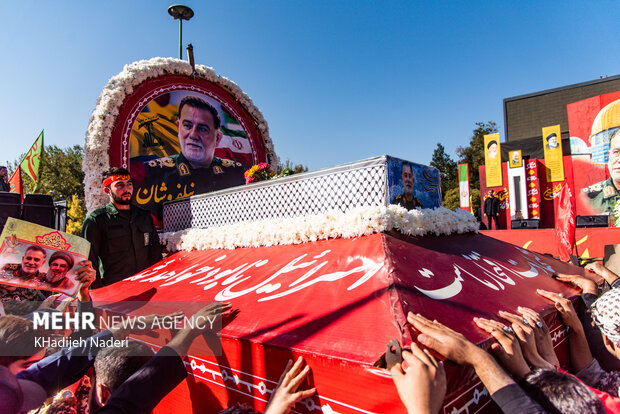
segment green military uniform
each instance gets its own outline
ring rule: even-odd
[[[41,280],[45,277],[45,273],[37,271],[33,274],[26,274],[22,273],[21,268],[21,264],[7,264],[1,269],[6,275],[26,280]]]
[[[583,191],[587,197],[593,209],[600,213],[612,213],[614,205],[617,199],[620,198],[620,191],[615,186],[612,179],[610,178],[604,181],[596,183],[591,186],[584,188]]]
[[[133,275],[152,265],[162,259],[161,246],[150,213],[142,208],[132,205],[130,210],[118,210],[112,202],[104,207],[93,211],[85,220],[82,229],[82,236],[91,243],[90,258],[97,273],[97,280],[93,283],[93,287],[108,285]]]
[[[205,168],[193,168],[183,154],[179,154],[148,161],[144,164],[146,168],[144,181],[135,183],[135,200],[138,205],[148,209],[157,217],[161,216],[161,203],[190,196],[241,185],[245,183],[244,173],[245,169],[241,163],[229,160],[214,157],[210,166]]]
[[[422,205],[420,201],[415,197],[414,196],[410,202],[406,199],[404,194],[399,194],[401,195],[398,195],[393,199],[392,204],[396,204],[401,206],[407,209],[407,210],[411,210],[417,207],[423,208],[422,207]]]

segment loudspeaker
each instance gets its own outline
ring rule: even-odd
[[[22,217],[23,220],[47,227],[54,227],[54,204],[52,196],[43,194],[27,194],[24,199]]]
[[[540,220],[538,219],[522,219],[518,220],[512,220],[511,225],[511,229],[538,229],[539,227]]]
[[[0,232],[1,232],[8,218],[11,217],[19,219],[21,216],[21,195],[17,193],[5,192],[0,192]]]
[[[609,221],[609,217],[606,215],[599,215],[595,216],[576,216],[576,227],[608,227]]]

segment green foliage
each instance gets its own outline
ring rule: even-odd
[[[71,199],[68,203],[67,210],[67,219],[66,232],[77,235],[81,235],[82,225],[85,219],[86,215],[86,210],[83,199],[81,200],[77,195],[73,195]]]
[[[488,123],[481,122],[477,122],[471,138],[469,146],[465,147],[459,146],[456,151],[459,158],[459,163],[469,163],[470,183],[470,188],[479,190],[480,186],[479,169],[477,168],[481,165],[484,165],[484,135],[495,133],[498,131],[496,123],[490,120]]]
[[[448,190],[445,195],[442,203],[443,207],[451,210],[455,210],[460,207],[460,203],[459,190],[458,186]],[[470,188],[470,202],[473,207],[472,212],[475,212],[479,208],[481,204],[480,199],[480,190],[476,188]]]
[[[282,174],[286,169],[290,170],[290,173],[286,173],[283,175],[289,175],[308,171],[308,167],[303,165],[304,164],[293,164],[288,158],[284,163],[280,162],[278,163],[277,168],[277,173],[278,175]]]
[[[442,196],[445,201],[445,196],[448,191],[456,187],[458,190],[458,177],[457,164],[449,155],[445,153],[445,148],[441,143],[437,143],[437,147],[434,151],[430,165],[436,168],[440,171]]]

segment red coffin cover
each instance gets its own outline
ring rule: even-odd
[[[215,413],[239,401],[260,410],[264,408],[288,360],[301,355],[312,369],[307,385],[317,387],[317,396],[296,404],[294,412],[383,413],[405,413],[387,370],[373,367],[385,352],[387,343],[395,337],[404,347],[411,343],[413,333],[406,323],[406,314],[411,311],[439,321],[484,347],[490,346],[490,337],[471,322],[474,315],[495,319],[499,310],[514,311],[520,305],[543,310],[561,360],[565,360],[565,333],[552,306],[534,292],[537,287],[575,296],[577,291],[549,277],[554,272],[582,273],[582,269],[480,234],[444,236],[406,237],[396,233],[380,233],[351,239],[337,239],[294,245],[226,250],[216,249],[176,253],[133,277],[93,292],[94,301],[147,301],[153,305],[166,301],[184,301],[189,315],[195,310],[195,301],[230,301],[238,313],[221,331],[223,354],[213,357],[203,337],[197,339],[185,359],[189,377],[159,404],[157,412],[177,412]],[[472,370],[447,363],[448,391],[444,404],[444,412],[495,412],[496,408]],[[169,337],[164,333],[159,339],[141,338],[157,348]],[[153,313],[139,308],[130,313]]]

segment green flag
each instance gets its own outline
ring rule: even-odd
[[[41,159],[43,148],[43,135],[44,137],[43,130],[37,138],[31,147],[29,151],[23,160],[20,165],[22,171],[32,178],[35,184],[35,191],[39,188],[40,184],[40,171]]]

